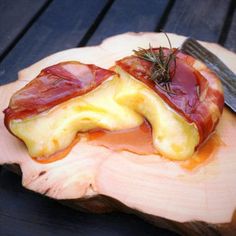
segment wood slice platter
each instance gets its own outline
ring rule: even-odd
[[[236,235],[236,143],[235,139],[236,129],[236,116],[229,110],[225,108],[220,122],[215,133],[219,137],[220,143],[216,150],[210,151],[209,158],[192,170],[187,169],[179,162],[167,160],[156,155],[140,156],[126,151],[114,152],[106,148],[82,143],[78,143],[66,158],[54,163],[40,164],[30,158],[24,145],[7,131],[3,123],[4,115],[0,114],[0,130],[1,134],[0,145],[1,150],[0,159],[0,164],[17,164],[22,172],[22,183],[24,187],[60,201],[73,207],[98,213],[105,212],[116,209],[137,214],[150,221],[163,227],[170,228],[185,235]],[[74,60],[97,65],[104,68],[110,68],[115,61],[131,54],[133,49],[140,47],[148,48],[150,43],[153,47],[163,46],[168,48],[168,42],[163,33],[126,33],[106,39],[101,45],[81,48],[69,49],[52,55],[19,72],[18,81],[0,87],[1,98],[0,103],[1,111],[6,108],[13,93],[34,78],[43,68],[63,61]],[[199,42],[220,58],[230,69],[236,73],[235,54],[214,43]],[[168,33],[173,47],[180,47],[186,37]]]

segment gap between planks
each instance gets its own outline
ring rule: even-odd
[[[53,0],[48,0],[38,11],[35,15],[26,25],[23,29],[16,37],[8,47],[3,51],[2,55],[0,55],[0,64],[3,60],[14,47],[30,28],[34,23],[43,13],[49,6]]]

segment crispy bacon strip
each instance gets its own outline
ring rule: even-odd
[[[152,63],[133,55],[122,59],[116,62],[117,65],[137,79],[141,81],[151,88],[173,109],[181,115],[185,117],[188,122],[194,122],[199,130],[200,138],[200,144],[213,132],[223,110],[224,100],[222,89],[218,77],[203,64],[196,60],[192,57],[184,54],[182,52],[178,51],[176,55],[176,63],[175,72],[171,71],[172,77],[171,83],[169,83],[171,93],[169,93],[160,88],[155,82],[150,79],[152,67]],[[171,69],[173,69],[173,65],[171,65]]]
[[[5,116],[5,123],[7,127],[11,119],[22,119],[45,111],[57,105],[74,97],[85,94],[94,89],[104,81],[115,73],[109,70],[103,69],[91,64],[87,65],[74,61],[66,61],[43,69],[37,77],[24,87],[13,95],[8,108],[4,110]]]

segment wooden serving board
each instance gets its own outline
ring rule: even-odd
[[[70,205],[79,206],[85,209],[98,212],[106,211],[111,208],[134,212],[152,221],[173,228],[178,231],[194,235],[202,235],[202,232],[212,233],[219,232],[234,235],[236,231],[236,227],[234,214],[236,203],[236,144],[234,139],[236,132],[236,116],[225,107],[217,132],[223,145],[218,148],[207,161],[193,171],[189,171],[181,167],[179,163],[166,160],[162,158],[153,156],[143,157],[126,152],[119,153],[115,155],[110,153],[106,148],[98,147],[93,147],[94,156],[89,156],[91,147],[81,144],[76,145],[70,154],[65,158],[55,163],[47,164],[38,164],[29,157],[22,143],[9,134],[3,124],[3,114],[0,115],[0,130],[1,134],[0,145],[2,152],[0,156],[0,164],[6,163],[10,164],[17,163],[23,172],[22,184],[27,188],[40,193],[59,200],[66,199],[74,199],[69,201]],[[162,33],[128,33],[106,39],[101,45],[97,46],[71,49],[54,54],[19,72],[19,78],[16,82],[0,87],[1,100],[0,105],[1,110],[7,107],[10,98],[13,93],[31,80],[44,68],[62,61],[77,60],[86,63],[95,64],[107,69],[113,65],[114,61],[131,54],[133,49],[140,47],[148,48],[149,43],[154,47],[163,46],[168,47],[168,42]],[[215,54],[236,73],[236,55],[220,46],[212,43],[200,42]],[[185,37],[172,34],[169,35],[173,47],[179,47],[185,39]],[[78,174],[71,180],[68,167],[75,168]],[[78,154],[82,151],[88,159],[78,158]],[[91,200],[76,200],[80,198]]]

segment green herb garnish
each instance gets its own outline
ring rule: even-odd
[[[166,33],[164,34],[166,35],[170,48],[165,56],[162,46],[158,48],[160,49],[154,51],[151,45],[149,43],[149,49],[146,49],[140,48],[137,50],[133,50],[136,56],[140,58],[150,62],[153,63],[151,70],[151,74],[150,79],[155,82],[156,85],[163,90],[169,94],[175,94],[172,90],[170,86],[171,80],[171,78],[175,72],[176,66],[176,54],[177,50],[172,48],[171,42],[170,41]],[[170,67],[173,62],[174,64],[174,68],[172,72],[170,71]]]

